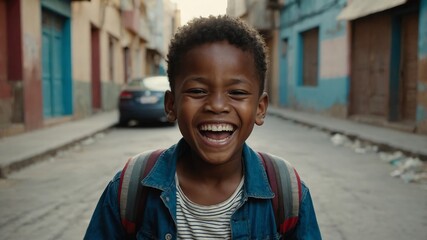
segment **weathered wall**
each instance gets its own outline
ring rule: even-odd
[[[91,78],[91,45],[90,47],[91,39],[91,27],[89,17],[90,12],[87,9],[90,4],[89,2],[82,2],[80,3],[73,3],[72,6],[72,63],[73,66],[72,71],[74,80],[86,82],[90,82]]]
[[[117,108],[118,101],[118,97],[120,92],[121,86],[113,82],[103,82],[102,85],[102,92],[103,106],[105,110],[112,110]]]
[[[12,89],[9,83],[8,78],[7,70],[8,66],[7,35],[7,10],[6,1],[1,0],[0,3],[0,129],[4,128],[11,124],[12,112],[12,102],[13,100]]]
[[[320,1],[307,0],[303,1],[287,1],[285,7],[281,13],[281,30],[282,48],[287,47],[286,54],[282,54],[280,58],[280,105],[290,106],[299,109],[320,112],[328,112],[336,116],[345,117],[347,113],[348,95],[349,91],[348,62],[348,51],[347,26],[345,22],[339,22],[335,20],[337,15],[339,14],[346,1],[342,0],[326,0]],[[301,82],[302,70],[299,63],[302,58],[302,43],[300,38],[300,34],[305,31],[315,27],[319,27],[319,52],[318,85],[314,87],[302,86]],[[284,46],[283,39],[287,39],[287,46]]]
[[[74,89],[73,94],[73,115],[78,118],[90,115],[92,111],[91,73],[91,24],[89,20],[89,15],[88,6],[90,6],[90,2],[72,3],[72,53],[72,64],[73,86]]]
[[[0,14],[1,18],[0,31],[1,38],[0,43],[0,65],[1,69],[0,74],[0,110],[1,114],[0,132],[0,136],[8,135],[9,133],[14,132],[17,126],[20,132],[24,130],[24,108],[23,85],[23,64],[22,41],[21,6],[21,1],[2,1],[1,6],[3,12]]]
[[[92,99],[91,86],[90,82],[78,80],[74,78],[73,85],[74,91],[73,102],[74,110],[74,114],[73,114],[75,118],[80,118],[91,115],[92,113],[92,107],[91,103]]]
[[[117,5],[111,4],[106,5],[102,4],[100,0],[93,0],[89,2],[74,2],[72,5],[72,22],[73,69],[74,87],[74,115],[78,118],[92,114],[92,87],[91,83],[92,79],[91,58],[91,52],[92,48],[91,43],[91,27],[99,28],[100,40],[100,66],[101,92],[102,110],[110,110],[115,109],[120,85],[124,83],[123,60],[123,55],[121,45],[121,19],[120,12]],[[113,55],[113,75],[110,74],[110,46],[109,48],[110,38],[114,38]]]
[[[41,13],[40,2],[39,0],[29,1],[21,0],[21,21],[23,36],[22,34],[23,54],[23,87],[24,107],[25,111],[24,118],[26,129],[30,130],[43,126],[43,111],[42,94],[41,71],[41,31],[40,33],[41,25]]]

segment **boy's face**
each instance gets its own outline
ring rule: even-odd
[[[165,109],[170,120],[177,119],[180,130],[184,138],[190,145],[195,154],[204,161],[215,165],[225,163],[234,159],[240,159],[243,145],[253,129],[255,123],[262,126],[268,103],[268,98],[265,92],[260,97],[260,81],[257,76],[253,55],[223,41],[204,44],[193,48],[182,57],[179,71],[175,80],[175,86],[172,92],[166,92]]]

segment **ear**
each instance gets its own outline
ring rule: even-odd
[[[266,115],[268,106],[269,99],[268,98],[268,94],[265,92],[263,92],[259,99],[258,103],[256,116],[255,123],[259,126],[260,126],[264,123],[264,119]]]
[[[168,90],[165,92],[164,107],[168,122],[174,122],[176,119],[177,118],[175,110],[174,98],[174,94],[169,90]]]

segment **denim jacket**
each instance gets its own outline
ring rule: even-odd
[[[244,169],[245,178],[242,201],[240,206],[231,217],[231,239],[284,239],[277,232],[274,213],[271,201],[274,195],[271,189],[263,166],[256,153],[245,144],[243,149]],[[176,163],[182,151],[189,147],[182,139],[178,144],[172,146],[160,156],[150,173],[143,179],[142,184],[149,187],[146,203],[141,225],[137,230],[136,239],[177,239],[176,220],[176,185],[175,181]],[[104,191],[97,205],[85,235],[84,239],[127,239],[126,233],[121,223],[118,200],[118,191],[120,179],[120,171],[108,185]],[[299,220],[295,229],[286,239],[311,240],[319,240],[321,236],[309,190],[303,182],[302,187],[302,198],[299,213]]]

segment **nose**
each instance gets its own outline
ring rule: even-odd
[[[221,113],[225,113],[230,111],[230,108],[227,95],[224,93],[216,92],[218,93],[213,93],[209,94],[205,106],[205,110],[211,112],[218,114]]]

